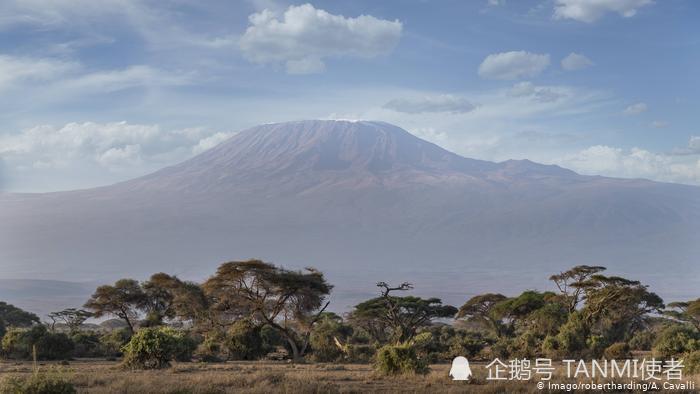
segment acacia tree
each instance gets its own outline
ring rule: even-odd
[[[456,318],[478,323],[483,324],[492,329],[496,336],[500,337],[504,335],[505,331],[499,311],[495,307],[508,298],[504,295],[496,293],[486,293],[488,294],[478,295],[471,298],[461,307],[457,313]]]
[[[32,313],[21,309],[5,302],[0,301],[0,324],[7,327],[27,327],[39,323],[40,321],[39,317]]]
[[[540,331],[546,328],[546,331],[552,332],[567,319],[567,314],[565,308],[566,306],[561,304],[561,297],[551,292],[539,292],[531,290],[527,290],[516,297],[508,298],[496,303],[491,310],[488,317],[494,321],[501,322],[502,332],[511,334],[533,328],[538,328],[534,331]]]
[[[114,315],[124,320],[132,334],[134,331],[134,321],[138,318],[139,312],[144,308],[146,301],[146,296],[137,281],[132,279],[120,279],[113,285],[104,285],[97,288],[95,292],[85,304],[84,307],[94,312],[94,317],[98,318],[107,315]]]
[[[332,288],[322,273],[312,268],[301,271],[288,270],[260,260],[249,260],[224,263],[218,269],[215,275],[205,282],[204,290],[211,299],[213,309],[233,315],[245,316],[258,323],[268,325],[277,331],[287,342],[294,360],[300,360],[307,350],[311,329],[329,304],[326,299]]]
[[[409,342],[415,337],[418,329],[430,325],[433,319],[453,317],[457,311],[455,307],[448,305],[443,305],[441,300],[437,298],[431,298],[425,299],[412,296],[400,297],[391,295],[391,292],[411,290],[413,285],[407,283],[403,283],[397,287],[390,287],[386,282],[380,282],[376,285],[382,289],[380,297],[374,298],[357,305],[351,315],[354,321],[362,322],[364,326],[374,330],[381,329],[387,329],[391,331],[392,340],[397,344]],[[383,333],[375,332],[370,334],[375,338],[384,337]]]
[[[228,324],[232,323],[232,321],[225,322],[220,318],[221,314],[212,307],[213,301],[200,284],[188,281],[183,281],[179,285],[173,292],[173,298],[171,306],[177,318],[181,320],[191,322],[193,327],[203,331],[207,331],[216,326],[222,327]]]
[[[646,286],[637,281],[614,276],[609,277],[600,274],[591,276],[586,280],[573,285],[583,290],[585,305],[581,311],[586,325],[590,327],[597,325],[600,332],[614,341],[620,340],[623,336],[641,328],[645,325],[645,319],[649,313],[660,313],[664,307],[663,300],[653,292],[648,291]]]
[[[60,321],[64,323],[69,329],[71,333],[77,332],[82,324],[88,319],[93,316],[93,313],[82,309],[68,308],[60,311],[49,313],[48,317],[52,320],[51,329],[53,331],[56,323]]]
[[[561,293],[567,301],[568,309],[568,313],[573,313],[577,308],[582,299],[583,293],[583,288],[578,285],[588,280],[594,275],[595,275],[607,269],[605,267],[599,266],[578,265],[566,271],[550,276],[549,280],[553,281]]]
[[[176,297],[176,293],[181,290],[183,283],[176,276],[172,276],[161,272],[152,275],[149,280],[143,283],[142,287],[144,294],[144,308],[148,325],[155,326],[163,324],[165,319],[171,319],[175,317],[176,313],[174,302]]]
[[[693,301],[683,302],[672,302],[667,305],[668,309],[663,313],[666,315],[677,321],[691,324],[698,331],[700,331],[700,298]]]

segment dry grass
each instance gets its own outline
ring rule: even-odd
[[[425,376],[391,377],[377,376],[369,365],[312,363],[308,364],[290,364],[282,362],[235,362],[206,364],[196,363],[175,363],[171,369],[152,371],[125,371],[115,362],[92,360],[72,361],[69,366],[58,366],[75,385],[79,392],[88,393],[255,393],[369,393],[374,392],[397,393],[434,393],[438,392],[453,393],[463,392],[490,393],[532,393],[543,392],[536,387],[537,381],[512,381],[498,382],[486,380],[487,372],[483,364],[473,364],[474,379],[469,383],[452,381],[447,377],[450,366],[446,364],[431,365],[431,373]],[[32,363],[0,362],[0,376],[19,376],[32,374]],[[696,386],[700,387],[700,377],[695,375]],[[45,363],[40,368],[51,369],[51,364]],[[554,380],[572,383],[560,377]],[[684,391],[689,393],[698,391]]]

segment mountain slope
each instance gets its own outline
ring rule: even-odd
[[[259,126],[236,134],[230,140],[185,162],[134,180],[106,187],[77,191],[32,195],[8,194],[0,196],[0,277],[15,277],[76,280],[103,280],[126,276],[142,277],[161,270],[198,280],[208,276],[221,261],[257,257],[294,267],[313,265],[327,272],[336,286],[336,309],[341,309],[374,291],[372,284],[379,280],[413,281],[420,292],[442,296],[453,302],[463,301],[466,295],[485,290],[506,292],[545,286],[547,275],[577,264],[605,264],[620,274],[646,280],[662,293],[681,298],[697,287],[700,270],[695,257],[700,253],[700,188],[646,181],[583,176],[562,168],[523,161],[496,163],[464,158],[420,139],[395,126],[380,122],[304,121]]]

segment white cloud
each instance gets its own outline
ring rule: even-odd
[[[688,147],[695,152],[699,154],[700,154],[700,136],[691,136],[689,142]]]
[[[176,86],[188,84],[192,82],[192,76],[188,74],[183,74],[173,73],[144,65],[135,65],[123,69],[98,71],[81,75],[61,81],[58,87],[66,89],[104,93],[111,92],[137,87],[160,86]]]
[[[129,124],[125,122],[105,123],[83,122],[85,123],[69,123],[63,126],[42,125],[23,130],[15,134],[0,134],[0,154],[3,158],[6,178],[29,182],[37,175],[49,175],[74,182],[72,187],[84,186],[81,176],[88,172],[102,183],[126,179],[138,176],[171,164],[177,163],[214,146],[233,134],[226,132],[213,132],[198,128],[171,130],[165,130],[156,125]]]
[[[2,0],[0,4],[0,30],[28,25],[36,26],[45,31],[60,31],[61,33],[79,31],[84,35],[94,33],[97,27],[108,24],[121,24],[150,44],[155,49],[175,48],[181,51],[186,47],[204,47],[214,48],[235,45],[235,40],[228,35],[211,37],[192,32],[183,21],[182,12],[178,10],[179,2],[171,1],[156,2],[143,0]],[[101,37],[94,45],[111,41],[111,37]]]
[[[536,76],[549,66],[550,58],[548,54],[537,54],[524,51],[512,51],[502,53],[492,54],[486,57],[479,67],[478,73],[482,78],[509,80]]]
[[[435,96],[426,96],[419,98],[402,98],[390,100],[382,107],[399,112],[414,114],[433,112],[434,113],[444,112],[449,113],[466,113],[474,110],[476,106],[466,99],[458,96],[444,94]]]
[[[214,147],[224,141],[228,139],[236,133],[230,132],[218,132],[210,136],[202,139],[192,148],[192,153],[196,155]]]
[[[659,120],[655,120],[650,123],[650,126],[654,128],[664,128],[668,126],[669,124],[668,122]]]
[[[53,95],[60,96],[63,101],[71,94],[83,94],[112,92],[135,87],[178,86],[192,83],[194,79],[193,73],[177,73],[164,70],[145,65],[134,65],[121,69],[112,69],[88,71],[81,63],[74,61],[69,61],[52,58],[18,57],[14,56],[0,55],[0,91],[11,89],[21,90],[24,96],[30,95],[29,90],[33,87],[39,89],[39,100]]]
[[[566,92],[562,89],[547,87],[537,86],[528,81],[516,83],[510,90],[509,94],[514,97],[526,97],[541,102],[553,102],[565,97],[566,97]]]
[[[609,12],[614,12],[624,17],[630,17],[634,16],[639,8],[652,4],[653,0],[556,0],[555,4],[554,15],[554,19],[571,19],[587,23],[591,23],[597,20]]]
[[[56,59],[46,58],[14,57],[15,56],[0,55],[0,89],[12,86],[18,83],[27,82],[37,82],[41,83],[55,79],[77,70],[81,67],[78,63],[64,61]]]
[[[111,148],[96,156],[96,161],[103,166],[113,168],[118,166],[131,165],[137,165],[141,163],[141,146],[137,144],[130,145],[126,145],[122,147],[117,147]]]
[[[284,64],[289,73],[309,73],[323,71],[325,67],[324,58],[330,57],[351,56],[370,58],[390,52],[400,39],[402,31],[402,23],[397,20],[393,21],[379,19],[366,14],[355,18],[347,18],[341,15],[334,15],[308,4],[299,6],[291,6],[280,16],[268,9],[253,14],[249,17],[250,25],[240,40],[239,45],[245,57],[253,62],[261,64]]]
[[[700,161],[676,160],[672,156],[654,153],[640,148],[633,148],[628,150],[602,145],[596,145],[566,156],[556,161],[558,164],[584,174],[601,175],[630,178],[644,178],[662,181],[695,184],[700,183]]]
[[[595,64],[587,57],[581,54],[573,53],[573,52],[561,60],[561,66],[564,70],[569,71],[574,71],[584,69]]]
[[[638,115],[647,111],[648,110],[648,106],[646,103],[640,102],[630,105],[624,109],[623,113],[626,115]]]
[[[684,148],[680,148],[673,151],[673,155],[682,155],[680,156],[689,155],[700,155],[700,136],[691,136],[688,143],[688,146]]]

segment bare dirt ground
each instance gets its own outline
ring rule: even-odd
[[[564,390],[537,389],[538,379],[527,381],[487,381],[487,370],[483,363],[472,363],[474,378],[469,382],[452,381],[448,376],[450,364],[431,364],[431,372],[424,376],[385,377],[376,375],[369,364],[334,364],[320,363],[294,364],[278,362],[174,363],[171,368],[157,371],[127,371],[120,367],[118,362],[97,360],[76,360],[65,366],[55,363],[40,363],[39,370],[43,373],[54,373],[62,375],[73,382],[79,393],[284,393],[462,393],[515,393],[568,392]],[[27,376],[33,373],[33,364],[28,362],[0,362],[0,379],[6,376]],[[567,379],[560,374],[551,381],[562,383],[573,383],[577,380]],[[662,392],[685,393],[698,393],[697,388]],[[695,381],[695,387],[700,387],[700,376],[682,378]],[[577,394],[583,392],[600,393],[600,390],[576,390]],[[622,392],[637,392],[632,389]]]

